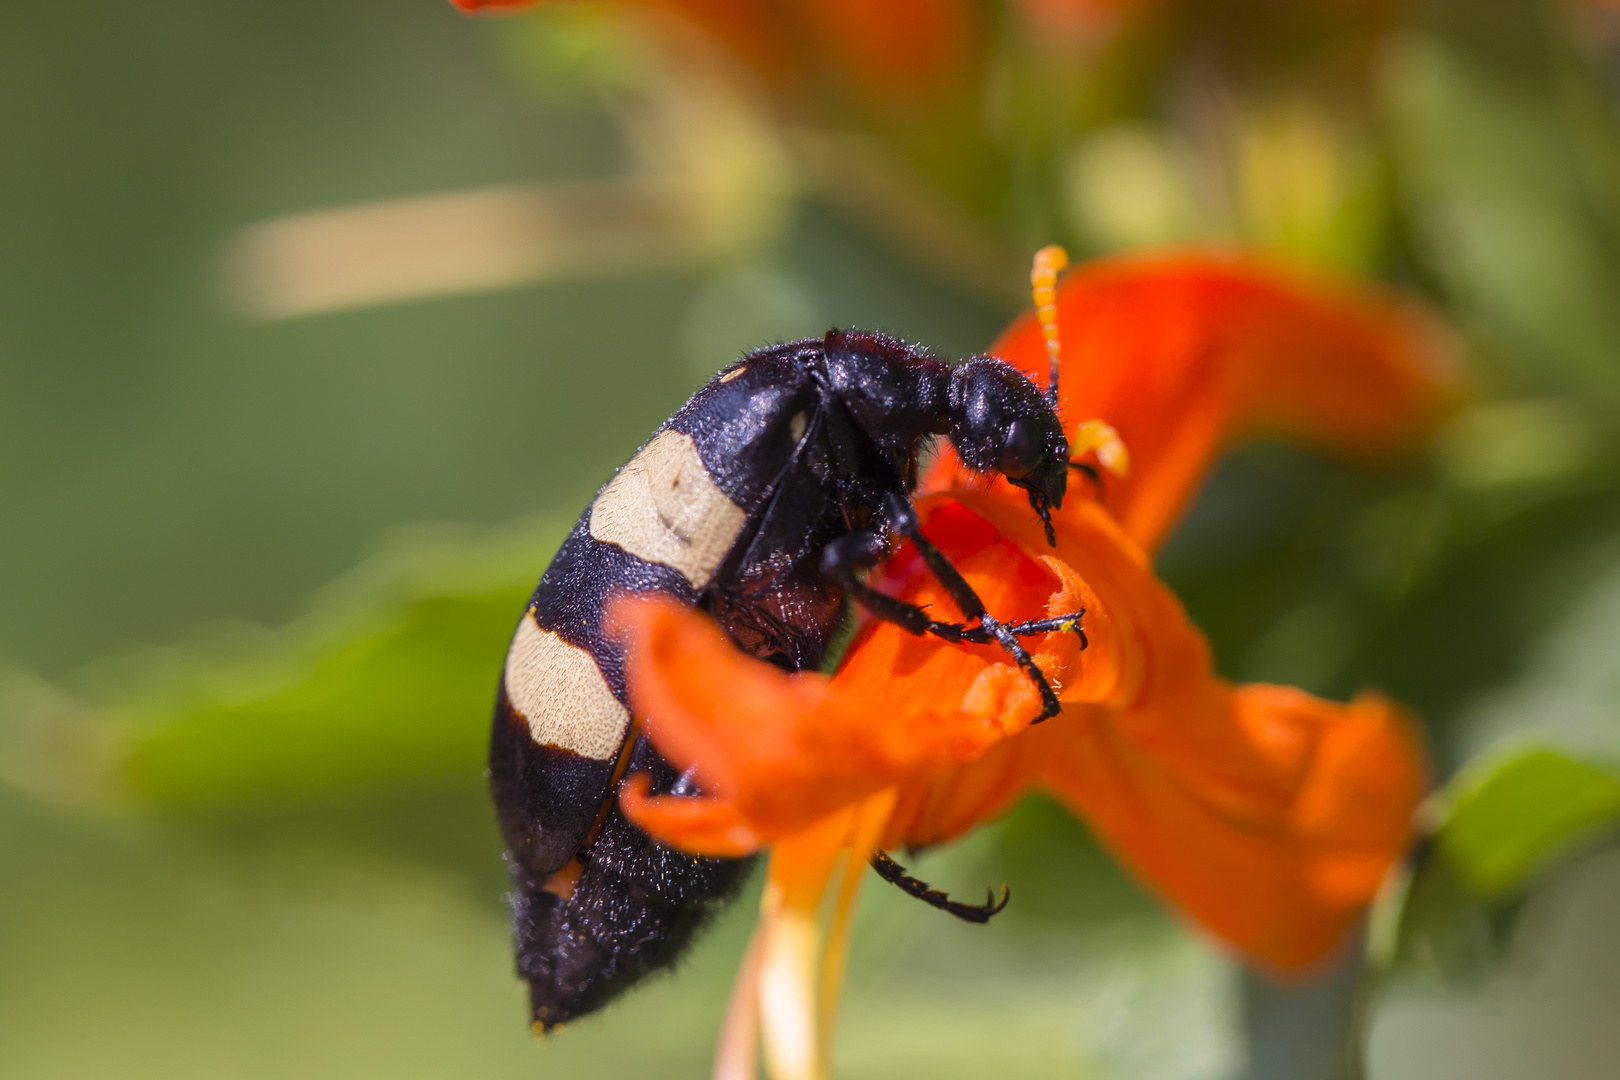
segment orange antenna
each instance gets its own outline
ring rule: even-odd
[[[1049,361],[1049,379],[1046,396],[1053,409],[1057,408],[1061,352],[1056,301],[1056,282],[1058,274],[1068,266],[1069,260],[1066,251],[1059,245],[1049,245],[1035,253],[1031,275],[1032,295],[1045,343]]]
[[[1066,251],[1060,246],[1050,245],[1035,253],[1031,275],[1032,294],[1049,361],[1049,380],[1046,396],[1055,412],[1058,402],[1058,385],[1061,362],[1061,346],[1056,299],[1056,276],[1070,264]],[[1120,477],[1127,476],[1129,468],[1129,453],[1115,429],[1101,420],[1093,419],[1081,424],[1070,443],[1071,458],[1078,458],[1095,452],[1099,465]],[[1095,471],[1087,469],[1095,478]]]

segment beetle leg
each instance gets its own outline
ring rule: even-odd
[[[990,616],[977,594],[940,550],[921,533],[920,523],[910,501],[892,492],[884,497],[883,511],[896,531],[912,541],[926,564],[970,622],[979,623],[961,635],[961,640],[974,641],[995,640],[1010,654],[1035,684],[1043,703],[1042,713],[1032,722],[1038,723],[1060,713],[1061,704],[1043,672],[1017,638],[1013,629]],[[1017,624],[1027,627],[1038,623]],[[1072,620],[1078,625],[1078,614]],[[981,630],[983,637],[972,631]]]
[[[908,875],[905,869],[882,850],[875,850],[870,858],[870,864],[879,876],[905,893],[936,908],[947,912],[965,921],[982,924],[1005,908],[1010,899],[1010,891],[1004,884],[1001,899],[997,901],[992,890],[988,892],[986,904],[971,905],[951,900],[945,892],[930,887],[927,883]]]
[[[1049,682],[1040,668],[1007,626],[985,614],[980,616],[980,623],[989,633],[1015,660],[1035,684],[1043,703],[1042,712],[1030,723],[1039,723],[1060,713],[1061,705]]]
[[[872,568],[888,556],[890,544],[876,532],[856,531],[837,538],[823,548],[821,571],[872,615],[916,635],[931,634],[953,642],[990,640],[980,628],[934,620],[922,608],[890,596],[868,585],[857,576],[857,571]]]
[[[1037,636],[1051,633],[1072,631],[1079,637],[1082,651],[1089,647],[1089,641],[1081,622],[1087,610],[1082,608],[1072,614],[1011,624],[1006,628],[1013,634],[1019,636]]]

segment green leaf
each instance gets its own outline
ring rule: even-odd
[[[1518,888],[1551,859],[1620,818],[1620,774],[1549,748],[1535,747],[1465,772],[1456,779],[1450,809],[1436,837],[1447,859],[1467,886],[1487,896],[1501,896]]]
[[[5,771],[48,789],[51,777],[98,777],[95,783],[45,794],[159,807],[236,804],[452,779],[476,781],[483,767],[490,711],[507,641],[540,572],[566,532],[566,523],[548,518],[483,533],[450,527],[421,528],[395,538],[315,599],[308,613],[278,631],[220,628],[187,645],[116,659],[90,675],[80,700],[36,692],[40,716],[11,718],[13,728],[34,728],[18,756],[16,738]],[[58,758],[43,766],[27,756],[48,747]]]
[[[1418,853],[1401,893],[1391,899],[1395,907],[1392,937],[1385,956],[1375,958],[1375,965],[1385,973],[1441,985],[1462,985],[1479,982],[1500,965],[1517,913],[1516,905],[1494,903],[1467,886],[1452,863],[1431,845]]]

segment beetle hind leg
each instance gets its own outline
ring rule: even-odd
[[[1006,907],[1010,899],[1010,889],[1003,884],[1001,898],[997,900],[992,889],[987,892],[987,901],[981,905],[972,905],[951,900],[944,891],[935,889],[919,879],[908,875],[904,867],[897,863],[884,851],[876,850],[868,861],[879,876],[908,895],[967,922],[983,924]]]

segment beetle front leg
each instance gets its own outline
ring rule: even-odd
[[[1080,620],[1086,615],[1086,609],[1082,608],[1073,614],[1038,620],[1032,620],[1008,625],[1008,630],[1016,636],[1039,636],[1051,633],[1066,632],[1074,632],[1079,639],[1082,652],[1089,647],[1089,641]]]

